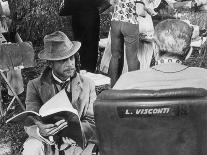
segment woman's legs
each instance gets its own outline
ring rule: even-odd
[[[124,36],[124,41],[126,48],[126,56],[128,67],[128,71],[132,71],[140,69],[140,63],[137,57],[139,42],[139,25],[137,24],[126,23],[128,22],[124,23],[122,28],[122,32]]]
[[[112,55],[109,66],[109,75],[111,79],[111,86],[113,87],[116,82],[118,79],[121,73],[123,65],[123,59],[122,59],[124,48],[124,40],[123,36],[121,32],[121,29],[123,22],[116,21],[112,21],[111,24],[111,53]]]

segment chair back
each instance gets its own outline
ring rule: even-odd
[[[97,99],[94,105],[95,120],[97,129],[97,134],[100,147],[100,155],[202,155],[206,154],[207,150],[207,90],[195,88],[184,88],[180,89],[150,90],[107,90],[101,93]]]

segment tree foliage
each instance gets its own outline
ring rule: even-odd
[[[70,38],[72,38],[71,24],[69,23],[71,22],[70,17],[60,17],[58,13],[59,13],[59,7],[62,0],[9,0],[9,7],[10,5],[12,23],[10,32],[11,31],[17,31],[23,39],[23,40],[32,41],[34,45],[38,46],[43,44],[42,43],[43,37],[47,34],[51,33],[56,30],[60,30],[66,33],[69,37]]]

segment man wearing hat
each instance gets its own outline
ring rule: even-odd
[[[146,89],[151,90],[168,89],[188,87],[201,88],[207,89],[207,69],[195,67],[189,67],[181,63],[186,59],[190,48],[191,39],[193,28],[188,24],[183,21],[176,19],[168,19],[157,24],[155,28],[154,38],[155,42],[158,47],[158,51],[155,54],[156,61],[156,65],[146,70],[142,70],[130,72],[123,74],[117,82],[113,88],[114,89]]]
[[[48,66],[43,72],[41,76],[29,82],[27,87],[26,102],[26,110],[31,111],[39,112],[40,107],[62,89],[65,88],[67,92],[69,99],[76,110],[77,110],[81,120],[82,126],[86,140],[94,140],[95,138],[93,115],[93,103],[96,98],[96,95],[94,83],[89,79],[80,75],[78,68],[78,55],[77,51],[78,51],[82,43],[75,41],[70,41],[66,35],[63,32],[57,31],[44,37],[44,50],[39,53],[39,58],[43,59],[48,61]],[[53,136],[57,132],[63,127],[69,125],[65,120],[61,120],[53,124],[45,124],[31,117],[26,120],[25,126],[25,130],[29,136],[27,140],[24,145],[23,155],[41,155],[52,154],[50,145],[52,141],[43,137],[49,136]],[[72,140],[67,139],[68,144],[72,144]],[[72,150],[75,151],[79,151],[80,154],[80,150]]]

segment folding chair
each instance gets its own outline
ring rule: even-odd
[[[11,107],[15,99],[16,99],[23,110],[25,110],[25,108],[18,96],[18,95],[24,91],[22,77],[19,77],[22,75],[16,74],[18,69],[21,73],[21,69],[29,67],[32,67],[34,64],[34,50],[32,46],[31,42],[23,42],[20,37],[18,33],[16,33],[16,34],[13,38],[15,37],[16,42],[18,42],[19,43],[15,43],[1,44],[0,49],[0,73],[2,77],[8,86],[9,90],[10,90],[9,95],[10,95],[14,96],[7,108],[5,112],[3,112],[3,116],[5,116],[7,112]],[[13,83],[16,83],[21,81],[22,85],[21,88],[14,89],[14,88],[3,72],[6,72],[4,71],[9,71],[11,72],[7,75],[10,75],[11,81],[13,80]],[[2,102],[0,106],[1,110],[1,114],[3,110],[2,109]]]
[[[23,110],[25,110],[25,107],[19,98],[16,92],[12,86],[3,72],[3,70],[0,70],[0,73],[2,77],[8,86],[8,87],[13,95],[14,96],[11,101],[6,110],[4,112],[3,107],[1,104],[1,109],[2,107],[1,111],[4,113],[0,115],[5,116],[8,111],[11,107],[15,100],[15,98]],[[2,104],[2,102],[0,103]]]
[[[202,155],[206,154],[207,150],[207,90],[195,88],[183,88],[181,89],[151,90],[106,90],[100,94],[94,105],[95,119],[99,143],[100,155]]]

